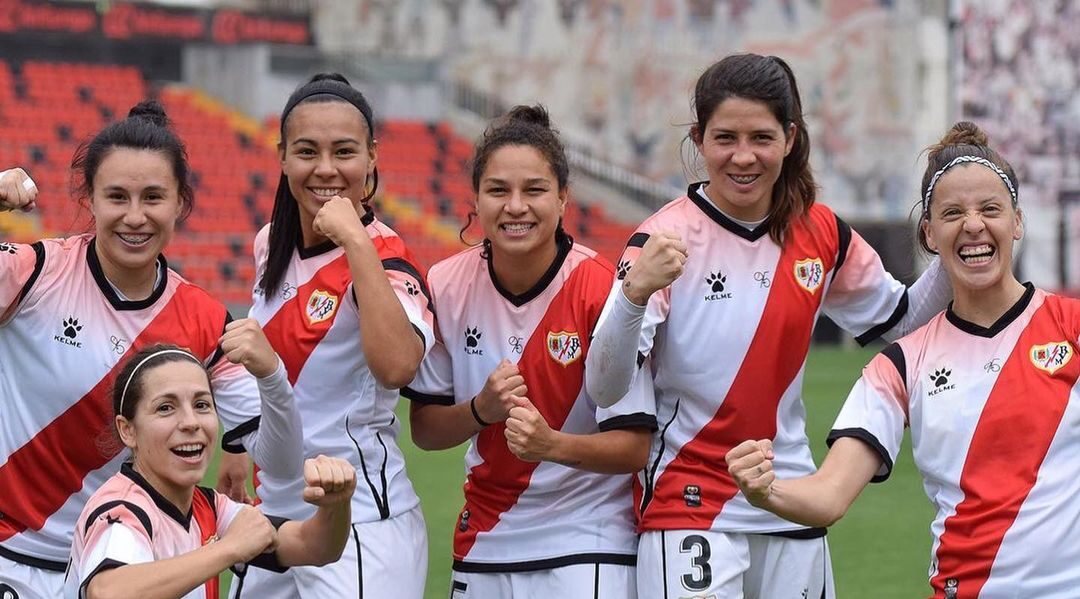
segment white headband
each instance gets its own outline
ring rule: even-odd
[[[924,214],[928,214],[931,196],[934,188],[941,176],[950,169],[955,166],[962,163],[977,163],[987,167],[996,173],[1004,182],[1010,194],[1013,206],[1016,207],[1018,201],[1017,194],[1012,182],[1007,174],[999,167],[988,159],[982,157],[969,155],[963,155],[954,159],[937,171],[932,176],[924,196]]]
[[[127,380],[124,385],[121,395],[120,403],[117,415],[122,415],[124,402],[130,385],[139,369],[150,360],[156,357],[167,354],[179,354],[188,357],[202,367],[202,362],[191,353],[180,349],[163,349],[147,356],[139,362],[131,372]]]

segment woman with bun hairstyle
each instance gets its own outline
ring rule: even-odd
[[[351,494],[355,487],[355,472],[347,461],[322,456],[305,461],[303,500],[318,506],[314,517],[302,522],[263,516],[258,509],[236,502],[208,488],[198,486],[213,458],[212,442],[218,437],[218,419],[208,374],[199,358],[174,345],[156,344],[134,353],[120,370],[111,395],[117,436],[131,454],[131,460],[93,494],[79,516],[66,588],[67,598],[218,599],[218,574],[230,567],[250,565],[278,569],[299,565],[324,565],[340,557],[349,532]],[[279,358],[265,345],[253,359],[276,365]]]
[[[72,165],[76,194],[85,201],[93,218],[93,233],[26,244],[0,243],[0,423],[0,591],[0,595],[51,599],[60,596],[77,518],[88,498],[121,467],[120,447],[100,441],[111,437],[112,422],[107,395],[123,358],[149,344],[168,342],[185,348],[208,370],[224,428],[223,444],[226,451],[249,452],[257,464],[284,477],[302,472],[300,423],[285,373],[254,320],[232,321],[224,305],[170,269],[163,255],[177,224],[194,208],[184,145],[170,129],[162,106],[150,100],[134,107],[125,119],[107,126],[76,152]],[[0,196],[0,208],[26,208],[36,197],[6,193]]]
[[[793,524],[748,504],[722,464],[724,454],[744,438],[772,438],[782,476],[805,476],[815,469],[805,431],[802,379],[815,323],[822,313],[865,344],[883,335],[893,339],[923,323],[947,304],[948,281],[935,261],[910,292],[885,270],[875,250],[827,207],[816,201],[817,189],[809,164],[810,143],[797,85],[790,67],[776,56],[731,55],[710,66],[698,79],[693,98],[695,117],[688,136],[703,159],[708,180],[691,184],[686,194],[650,216],[630,239],[619,266],[621,280],[612,291],[587,360],[587,387],[599,405],[612,405],[643,375],[639,367],[649,362],[660,432],[654,436],[640,502],[639,595],[660,598],[666,591],[706,596],[760,598],[834,595],[824,528]]]
[[[918,240],[925,249],[939,255],[952,286],[955,301],[926,325],[892,344],[872,359],[850,393],[829,436],[830,450],[818,472],[804,477],[784,476],[774,470],[775,446],[766,438],[744,442],[727,453],[728,469],[751,504],[807,526],[828,526],[841,518],[867,483],[887,480],[899,451],[905,428],[910,428],[915,463],[936,513],[930,528],[933,536],[929,580],[935,599],[967,599],[1001,597],[1067,598],[1076,596],[1080,574],[1075,522],[1080,521],[1080,481],[1075,475],[1080,419],[1080,301],[1058,296],[1017,280],[1012,270],[1013,245],[1023,236],[1023,219],[1018,203],[1018,181],[1010,164],[988,145],[987,136],[973,123],[959,122],[931,149],[921,187],[922,207]]]
[[[611,409],[599,409],[584,390],[585,359],[594,327],[614,278],[612,266],[592,250],[575,242],[561,227],[569,191],[569,168],[564,148],[543,107],[518,106],[490,125],[476,147],[472,173],[476,217],[484,233],[483,242],[433,266],[429,278],[440,340],[403,395],[411,400],[411,430],[416,445],[429,450],[450,448],[468,441],[464,505],[454,531],[452,596],[456,599],[500,597],[635,598],[636,533],[633,519],[632,474],[644,467],[654,422],[650,396],[626,401]]]
[[[261,322],[271,343],[283,359],[304,423],[304,457],[322,454],[347,460],[357,472],[358,485],[352,500],[352,533],[342,558],[330,566],[293,568],[282,575],[253,569],[234,587],[234,597],[345,597],[418,599],[423,596],[427,565],[427,534],[418,499],[406,474],[404,458],[396,440],[400,428],[394,412],[401,388],[413,379],[420,362],[434,342],[432,316],[422,273],[400,237],[376,218],[368,205],[378,186],[376,142],[372,109],[363,95],[338,74],[318,74],[292,92],[282,112],[279,151],[282,169],[270,223],[256,236],[254,249],[258,281],[250,315]],[[259,472],[257,492],[265,512],[297,519],[309,517],[313,508],[300,500],[304,479]]]

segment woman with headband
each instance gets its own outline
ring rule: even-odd
[[[419,364],[433,342],[432,316],[422,275],[400,237],[376,219],[367,204],[377,189],[376,146],[371,108],[362,94],[338,74],[319,74],[292,93],[282,113],[279,152],[282,170],[270,224],[256,236],[255,251],[258,279],[251,316],[258,320],[285,364],[304,422],[304,456],[324,454],[348,460],[355,468],[359,482],[352,504],[353,532],[341,560],[324,568],[295,568],[282,575],[254,569],[234,585],[235,597],[348,597],[418,599],[423,595],[427,560],[426,531],[418,500],[405,471],[405,461],[396,441],[399,425],[394,412],[401,388],[413,379]],[[299,500],[303,480],[259,472],[257,491],[266,512],[294,518],[306,517],[312,509]]]
[[[805,526],[828,526],[840,519],[867,483],[884,481],[890,474],[906,428],[910,428],[914,458],[928,496],[937,511],[931,526],[933,540],[929,582],[937,599],[1008,597],[1071,598],[1080,584],[1080,546],[1076,542],[1076,522],[1080,522],[1080,479],[1075,474],[1080,441],[1075,432],[1080,424],[1080,358],[1080,303],[1019,282],[1012,272],[1013,246],[1023,235],[1022,215],[1017,203],[1017,181],[1011,166],[987,144],[987,137],[974,123],[958,122],[931,151],[922,185],[924,197],[919,234],[922,247],[939,256],[953,286],[954,303],[923,327],[887,347],[870,362],[852,390],[829,436],[830,450],[819,472],[802,478],[778,476],[773,468],[774,448],[767,438],[742,443],[726,455],[730,471],[750,503]]]
[[[283,370],[255,321],[248,319],[232,322],[225,306],[169,268],[163,254],[177,226],[194,207],[185,147],[169,127],[163,108],[152,100],[133,107],[127,118],[109,125],[78,150],[73,161],[76,188],[93,218],[93,233],[26,244],[0,243],[0,494],[0,591],[26,599],[60,597],[77,517],[90,495],[121,467],[116,445],[100,443],[112,430],[107,394],[123,357],[147,345],[166,341],[186,348],[208,368],[224,427],[223,444],[226,451],[249,452],[257,463],[278,476],[298,476],[302,469],[300,423]],[[36,199],[22,171],[0,177],[0,209],[30,208]]]
[[[794,73],[780,58],[747,54],[725,57],[699,76],[694,95],[695,121],[688,135],[703,159],[709,180],[691,184],[686,196],[672,201],[643,223],[629,241],[586,362],[586,386],[599,405],[609,405],[630,389],[630,383],[651,368],[659,432],[654,436],[640,504],[638,577],[640,597],[657,597],[677,587],[707,597],[832,597],[833,587],[825,529],[794,524],[747,503],[721,462],[726,452],[745,438],[770,438],[776,443],[778,468],[787,476],[805,476],[815,470],[805,429],[806,410],[801,397],[803,376],[815,323],[823,313],[863,344],[882,336],[894,339],[922,324],[945,306],[949,285],[935,262],[909,292],[885,270],[878,255],[862,237],[817,199],[817,188],[809,165],[810,143]]]
[[[92,496],[78,518],[66,591],[67,598],[218,599],[218,574],[226,568],[249,565],[280,570],[295,565],[324,565],[340,557],[349,532],[351,494],[355,487],[355,472],[347,461],[323,456],[305,461],[303,499],[317,507],[314,517],[302,522],[270,517],[199,484],[214,455],[210,446],[218,435],[217,413],[208,373],[198,357],[173,345],[154,345],[134,353],[120,370],[112,394],[115,432],[132,457]],[[257,359],[276,364],[277,358],[267,348]]]

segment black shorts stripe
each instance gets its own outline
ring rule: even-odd
[[[795,530],[767,533],[763,533],[763,536],[777,537],[796,540],[807,540],[821,538],[827,535],[827,528],[807,528]]]
[[[358,533],[355,524],[350,525],[350,526],[354,543],[356,548],[357,570],[357,577],[358,599],[363,599],[364,593],[363,580],[362,551]]]
[[[669,599],[667,584],[667,571],[666,548],[666,531],[661,531],[661,563],[662,567],[661,578],[663,585],[664,599]]]
[[[454,560],[452,567],[453,571],[469,573],[514,573],[547,570],[571,565],[586,564],[608,564],[626,566],[636,566],[637,560],[637,554],[596,553],[585,553],[545,559],[520,562],[490,563],[467,562],[458,560]]]

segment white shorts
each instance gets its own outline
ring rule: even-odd
[[[760,534],[727,533],[696,530],[675,530],[671,531],[648,531],[640,535],[637,574],[639,596],[660,599],[674,599],[690,595],[707,599],[768,599],[784,597],[819,599],[835,599],[835,590],[827,542],[825,538],[797,539]]]
[[[574,564],[557,568],[525,572],[501,573],[472,573],[456,571],[452,573],[450,599],[637,599],[635,568],[631,566],[612,564]]]
[[[280,574],[252,567],[241,576],[234,577],[230,593],[231,599],[320,599],[335,598],[380,599],[423,599],[427,570],[428,550],[425,524],[420,508],[416,507],[411,511],[386,520],[353,524],[349,540],[340,560],[323,567],[308,566],[294,567]]]
[[[55,599],[63,597],[65,577],[65,573],[31,566],[12,561],[0,556],[0,599]]]

